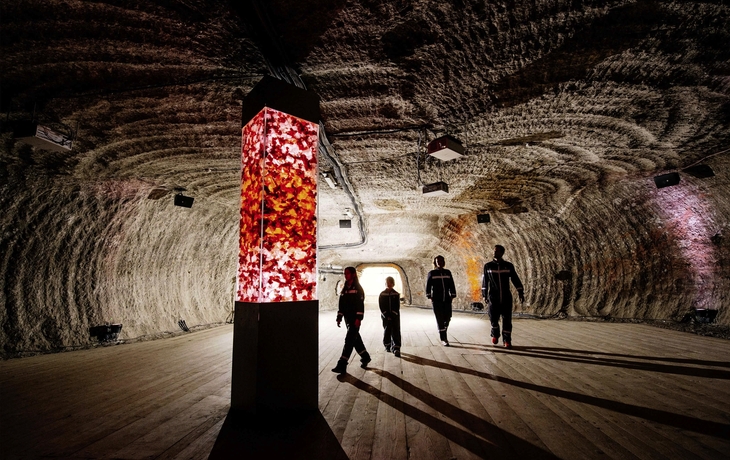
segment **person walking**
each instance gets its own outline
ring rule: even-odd
[[[379,306],[381,313],[384,331],[383,342],[386,352],[392,352],[396,357],[400,357],[401,340],[400,325],[400,294],[394,289],[395,281],[393,277],[388,276],[385,280],[386,282],[386,289],[381,292],[379,296]]]
[[[365,347],[359,332],[360,327],[364,314],[364,303],[365,293],[359,282],[355,267],[345,267],[344,272],[345,282],[339,298],[339,307],[336,321],[338,327],[341,327],[341,322],[344,317],[347,330],[342,355],[338,361],[336,367],[332,369],[332,372],[342,374],[346,372],[347,365],[353,349],[360,355],[361,367],[366,368],[371,358]]]
[[[436,318],[440,339],[443,346],[449,346],[447,332],[450,320],[452,316],[452,301],[456,296],[455,284],[451,272],[445,268],[445,259],[442,255],[438,255],[433,260],[434,269],[429,272],[427,276],[426,289],[426,297],[432,301],[433,310]]]
[[[485,264],[482,282],[482,294],[488,306],[488,312],[491,324],[491,340],[494,345],[498,344],[500,336],[500,327],[499,320],[502,319],[502,326],[503,344],[505,348],[512,349],[512,307],[513,299],[510,287],[510,280],[517,291],[520,301],[524,303],[524,289],[512,263],[502,260],[506,249],[500,245],[495,245],[493,260]]]

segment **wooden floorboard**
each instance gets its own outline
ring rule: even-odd
[[[402,314],[403,345],[401,359],[384,350],[378,310],[369,304],[360,334],[373,360],[366,369],[360,367],[359,355],[351,356],[347,374],[339,376],[330,371],[340,357],[346,330],[335,325],[336,312],[320,313],[319,404],[324,432],[316,420],[309,423],[335,458],[404,460],[506,458],[620,459],[639,458],[725,459],[730,457],[730,347],[728,341],[635,324],[566,321],[515,318],[512,351],[490,343],[488,318],[477,314],[455,314],[449,329],[450,347],[442,347],[431,310],[405,307]],[[167,339],[0,361],[0,459],[62,458],[76,459],[207,459],[231,428],[227,426],[230,391],[232,326],[224,326]],[[244,445],[230,458],[249,458]],[[311,458],[317,458],[315,439],[310,442]]]

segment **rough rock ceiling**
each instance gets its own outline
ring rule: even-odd
[[[322,187],[320,198],[320,256],[323,263],[390,262],[425,265],[435,251],[448,251],[469,274],[474,252],[482,257],[497,240],[513,248],[512,256],[536,279],[548,279],[559,269],[602,265],[589,255],[608,243],[617,254],[636,254],[656,232],[657,211],[652,176],[702,163],[711,165],[718,175],[705,181],[683,174],[682,181],[696,195],[714,196],[704,230],[719,235],[727,228],[728,154],[730,135],[730,6],[724,1],[573,1],[398,0],[242,1],[168,0],[50,1],[18,0],[2,3],[1,100],[4,145],[0,166],[6,208],[4,248],[16,248],[24,239],[14,233],[44,191],[106,197],[121,217],[128,202],[141,209],[184,189],[208,215],[207,223],[180,224],[199,234],[212,234],[231,248],[237,207],[240,133],[240,100],[263,75],[284,71],[321,96],[322,120],[331,148],[320,160],[321,170],[340,174],[339,188]],[[51,153],[29,147],[11,138],[14,123],[32,118],[76,136],[71,153]],[[425,154],[425,143],[445,133],[459,138],[467,148],[464,158],[443,163]],[[438,181],[449,183],[448,197],[424,197],[419,186]],[[357,215],[352,229],[340,229],[338,223],[347,207]],[[705,271],[726,259],[722,253],[694,268]],[[492,224],[476,226],[475,214],[491,212]],[[71,235],[72,216],[52,224]],[[625,250],[615,246],[622,236],[630,241]],[[5,258],[5,274],[16,265]],[[609,223],[624,226],[613,235]],[[574,249],[557,249],[568,240]]]
[[[726,148],[730,115],[728,7],[721,2],[625,2],[345,1],[330,0],[313,2],[245,2],[234,8],[220,2],[32,2],[11,2],[3,7],[3,111],[15,119],[34,109],[39,120],[64,123],[77,134],[73,155],[57,158],[75,175],[140,180],[152,187],[184,187],[200,201],[235,188],[238,101],[267,70],[266,62],[294,67],[308,88],[320,94],[325,131],[361,206],[369,239],[375,240],[385,221],[404,215],[429,225],[430,217],[484,212],[536,211],[591,184],[653,174],[686,166]],[[350,198],[323,190],[323,244],[337,244],[360,238],[334,229]],[[468,147],[465,159],[445,164],[424,155],[425,142],[443,134],[455,135]],[[445,180],[451,189],[448,199],[423,198],[419,184]]]

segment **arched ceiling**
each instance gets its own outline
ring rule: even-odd
[[[621,237],[606,229],[619,220],[641,235],[628,235],[634,252],[652,232],[658,209],[648,198],[657,194],[651,177],[698,164],[711,165],[717,176],[704,180],[682,173],[682,183],[698,194],[713,197],[707,232],[726,230],[730,128],[730,7],[726,1],[635,1],[347,0],[218,2],[206,0],[16,1],[0,5],[2,48],[0,57],[4,146],[0,166],[5,203],[19,214],[5,218],[5,248],[20,243],[9,232],[49,182],[58,190],[106,197],[123,208],[127,202],[142,210],[182,189],[208,214],[209,222],[182,225],[195,234],[216,221],[214,235],[231,247],[237,211],[241,100],[264,75],[283,71],[321,97],[322,123],[331,148],[319,158],[321,172],[337,170],[340,185],[320,188],[320,256],[324,264],[428,261],[437,247],[457,253],[484,252],[496,241],[509,241],[516,257],[539,278],[578,264],[603,244],[616,245]],[[32,118],[75,136],[72,152],[56,153],[34,149],[12,138],[16,123]],[[443,163],[425,154],[425,143],[447,133],[463,141],[465,157]],[[446,181],[450,190],[446,197],[423,196],[421,185]],[[527,260],[538,253],[548,259],[571,238],[573,249],[547,263]],[[356,215],[352,229],[339,229],[339,220],[349,207]],[[490,225],[475,225],[479,212],[493,215]],[[623,207],[639,214],[633,218],[611,216]]]

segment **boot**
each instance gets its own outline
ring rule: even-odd
[[[361,368],[367,368],[367,364],[371,361],[371,358],[368,352],[366,351],[364,351],[361,355]]]
[[[343,374],[346,373],[347,363],[347,361],[340,359],[340,361],[339,359],[335,368],[331,369],[331,371],[339,374]]]

